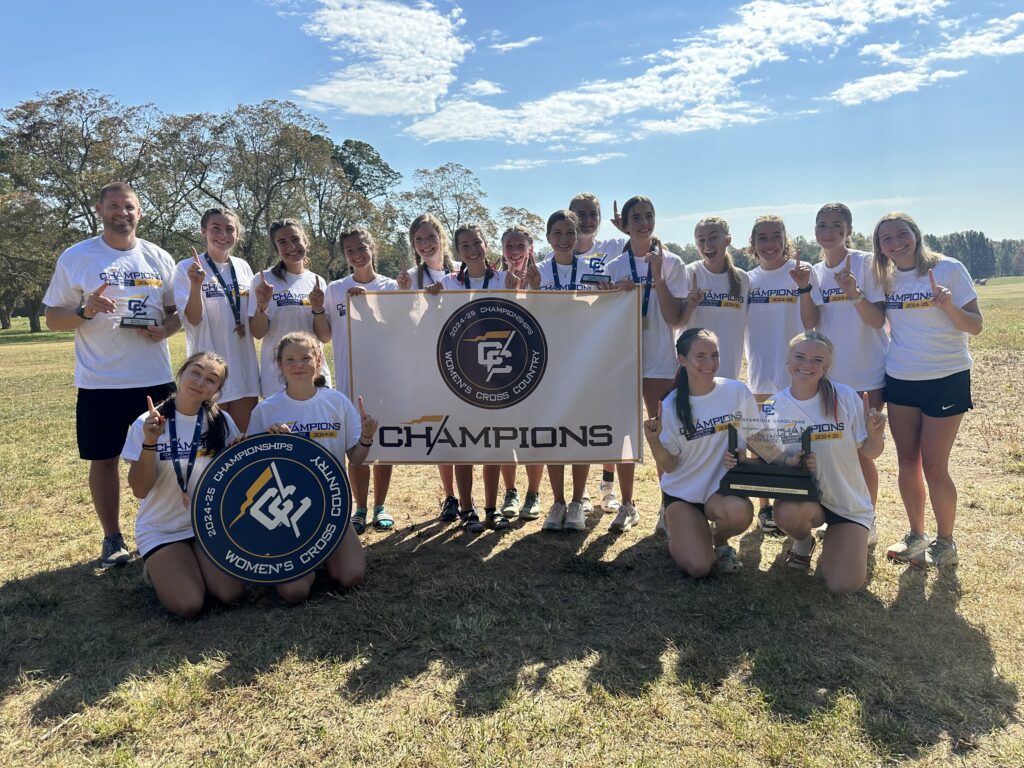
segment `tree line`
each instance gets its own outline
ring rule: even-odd
[[[79,240],[97,235],[101,227],[95,212],[95,194],[110,180],[128,181],[138,192],[144,213],[138,234],[178,256],[203,246],[198,223],[203,210],[215,206],[234,208],[248,234],[235,250],[258,270],[274,261],[265,233],[273,219],[296,217],[308,228],[312,269],[333,279],[345,273],[340,234],[353,226],[367,226],[378,241],[380,271],[393,275],[409,265],[406,224],[423,210],[437,214],[451,237],[458,226],[469,221],[481,223],[493,241],[510,224],[524,224],[535,236],[540,254],[544,249],[544,219],[527,209],[507,206],[493,212],[485,206],[486,195],[473,171],[455,162],[416,171],[402,190],[402,177],[369,143],[348,139],[336,144],[324,123],[289,101],[270,100],[221,113],[166,114],[152,105],[129,106],[92,89],[46,92],[0,112],[0,325],[8,329],[12,312],[20,311],[29,316],[32,330],[38,330],[42,298],[59,253]],[[929,245],[964,262],[975,277],[1024,273],[1024,244],[1018,240],[991,241],[974,231],[929,238]],[[693,245],[665,244],[688,262],[700,257]],[[817,245],[797,237],[802,257],[816,261]],[[740,247],[733,254],[741,269],[754,266]],[[858,234],[856,245],[870,249],[870,241]]]

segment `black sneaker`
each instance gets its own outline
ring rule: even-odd
[[[462,521],[461,525],[467,532],[475,534],[483,532],[485,527],[478,514],[475,508],[471,508],[470,510],[460,511],[459,516]]]
[[[107,569],[124,565],[128,563],[131,557],[123,538],[122,534],[119,533],[104,537],[102,545],[100,564],[102,568]]]
[[[758,517],[758,527],[764,534],[772,536],[779,536],[783,535],[774,522],[772,505],[759,508]]]
[[[454,497],[448,496],[441,504],[439,519],[444,522],[455,522],[459,517],[458,500]]]

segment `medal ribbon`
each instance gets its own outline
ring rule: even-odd
[[[232,311],[236,326],[241,325],[240,302],[240,293],[238,283],[234,266],[229,257],[228,262],[233,283],[231,290],[229,290],[217,266],[207,252],[204,256],[217,282],[224,292]]]
[[[652,273],[648,264],[648,269],[643,281],[644,289],[642,304],[642,317],[646,318],[648,313],[648,308],[652,283]],[[641,281],[638,275],[636,260],[631,248],[627,248],[632,279],[635,284],[640,285]]]
[[[196,424],[192,443],[190,448],[186,470],[183,474],[178,461],[176,420],[176,412],[168,420],[170,434],[172,463],[177,479],[178,484],[183,494],[187,493],[187,487],[188,481],[193,471],[200,443],[205,415],[205,407],[201,405],[196,418]]]
[[[552,268],[554,283],[555,290],[561,290],[562,287],[559,276],[558,263],[552,256]],[[576,290],[576,278],[578,262],[578,257],[574,255],[573,257],[570,281],[571,290]],[[646,315],[646,303],[644,312]]]

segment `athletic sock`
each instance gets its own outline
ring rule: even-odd
[[[794,554],[805,557],[811,554],[814,548],[815,540],[813,533],[803,540],[796,540],[794,539],[791,551]]]
[[[614,482],[614,471],[602,471],[602,482]]]

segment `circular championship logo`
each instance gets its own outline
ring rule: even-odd
[[[246,581],[271,584],[291,581],[315,570],[328,558],[341,541],[350,519],[351,489],[343,466],[330,452],[311,439],[295,435],[262,434],[247,439],[218,453],[197,483],[192,501],[193,529],[198,542],[213,562],[229,575]]]
[[[506,408],[527,398],[539,384],[545,371],[547,359],[547,343],[541,327],[536,318],[516,302],[501,298],[481,298],[468,302],[453,313],[443,325],[437,344],[438,370],[449,389],[463,401],[478,407],[492,409]]]

